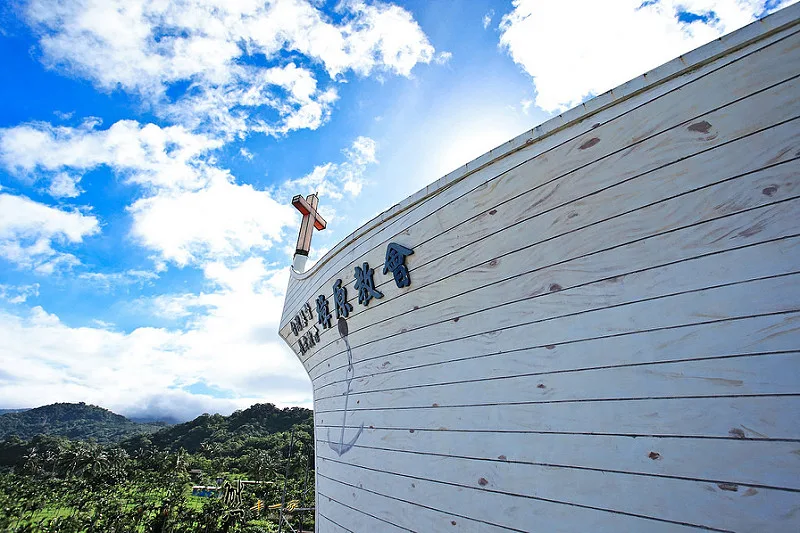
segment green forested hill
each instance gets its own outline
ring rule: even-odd
[[[198,452],[205,443],[206,447],[211,444],[224,448],[237,447],[248,440],[265,438],[278,433],[289,431],[291,427],[297,425],[313,427],[313,414],[311,410],[298,407],[280,409],[270,403],[253,405],[247,409],[235,412],[229,416],[204,414],[191,421],[162,429],[146,437],[157,449],[175,451],[181,448],[190,453]],[[131,439],[122,446],[128,445],[133,441],[143,439]]]
[[[38,435],[61,436],[77,440],[95,440],[100,443],[115,443],[138,434],[152,433],[164,428],[165,424],[147,424],[137,423],[103,408],[82,403],[57,403],[23,411],[0,414],[0,440],[15,435],[21,439],[28,440]]]
[[[21,437],[0,437],[0,531],[27,533],[106,531],[197,533],[265,533],[277,530],[278,512],[262,507],[287,502],[287,507],[307,508],[314,503],[314,450],[312,410],[297,408],[278,409],[274,404],[257,404],[228,416],[203,414],[192,421],[136,435],[147,427],[98,407],[76,404],[57,404],[2,416],[2,436],[15,433]],[[291,520],[300,530],[313,530],[314,511],[291,512]],[[192,485],[216,486],[215,497],[193,496]],[[88,438],[111,442],[107,444],[84,441]],[[133,436],[119,440],[126,430]],[[231,498],[218,496],[239,494]]]

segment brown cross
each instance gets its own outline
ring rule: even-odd
[[[317,194],[310,194],[305,199],[300,195],[293,196],[292,204],[303,216],[302,220],[296,248],[296,255],[308,256],[310,248],[311,240],[313,229],[322,230],[326,228],[326,221],[321,217],[317,211],[319,200]]]

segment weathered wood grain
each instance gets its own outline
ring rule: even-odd
[[[623,305],[647,298],[655,298],[677,293],[697,290],[716,285],[731,284],[774,275],[791,273],[800,270],[800,238],[795,237],[685,261],[625,275],[623,279],[614,279],[566,289],[557,293],[545,293],[538,297],[506,306],[509,314],[521,317],[514,322],[549,319],[551,327],[559,327],[558,322],[552,322],[555,318],[597,309]],[[405,388],[409,386],[430,383],[427,369],[416,374],[394,372],[388,376],[364,376],[359,366],[354,388],[356,394],[380,388]],[[344,387],[341,376],[337,383],[329,380],[326,387],[316,383],[317,400],[340,396]],[[459,363],[458,375],[464,379],[464,372],[469,372],[469,365]],[[456,350],[460,357],[486,354]],[[494,326],[501,328],[506,326],[501,322],[494,322]],[[391,358],[384,358],[390,362],[387,369],[394,369]],[[478,315],[483,307],[471,307]],[[486,361],[478,361],[479,366]],[[694,345],[695,350],[702,348]]]
[[[558,344],[548,344],[540,339],[520,337],[520,347],[504,350],[497,346],[485,343],[481,337],[469,337],[444,346],[425,347],[354,363],[354,391],[365,390],[367,385],[376,381],[373,377],[385,374],[398,373],[424,368],[424,376],[419,374],[417,386],[452,380],[455,371],[452,365],[458,365],[458,377],[464,380],[481,379],[520,374],[544,374],[575,370],[724,356],[731,354],[746,354],[792,350],[799,346],[795,337],[800,329],[800,315],[794,313],[746,318],[730,317],[724,320],[658,330],[646,330],[625,335],[592,337]],[[341,376],[331,372],[320,377],[315,384],[317,397],[321,398],[329,395],[328,389],[341,381]]]
[[[409,327],[405,333],[387,337],[377,343],[374,337],[363,339],[357,332],[350,337],[354,362],[384,355],[409,350],[419,346],[430,346],[436,344],[436,339],[446,339],[450,341],[466,336],[463,332],[470,334],[496,331],[515,324],[530,322],[526,315],[515,315],[508,313],[496,313],[502,325],[486,318],[492,315],[491,307],[482,312],[482,307],[463,308],[461,319],[438,322],[439,314],[429,314],[429,325],[419,330]],[[315,379],[328,370],[333,371],[345,365],[344,357],[343,346],[341,341],[314,353],[306,363],[310,376]],[[598,248],[603,249],[603,243],[590,240],[572,240],[552,249],[548,255],[563,254],[569,256],[581,255],[583,251],[593,252]],[[645,217],[641,216],[613,223],[620,233],[629,235],[632,242],[646,232],[638,227]],[[731,233],[736,227],[728,227],[722,235],[705,235],[707,240],[729,236],[736,239],[760,229],[758,217],[753,218],[739,231]],[[546,281],[547,298],[560,303],[564,301],[562,291],[548,292],[553,283],[561,286],[561,277],[572,277],[560,274]],[[680,227],[682,220],[673,222],[669,219],[675,217],[674,213],[667,209],[654,214],[654,219]],[[784,220],[788,218],[795,221],[799,219],[797,209],[800,204],[794,202],[785,217],[777,217]],[[521,300],[517,305],[532,305],[539,300],[545,300],[545,295]],[[603,279],[615,279],[608,277],[627,273],[623,270],[609,273]],[[414,313],[428,314],[428,309],[422,308]],[[791,205],[787,203],[781,205],[779,209],[785,209]],[[543,313],[537,312],[537,317],[546,318]],[[579,295],[582,287],[574,289]],[[687,216],[698,215],[696,211]],[[667,255],[670,250],[663,250]],[[613,286],[613,282],[606,285]]]
[[[448,255],[413,273],[415,281],[422,287],[428,287],[444,279],[452,295],[463,299],[481,297],[477,295],[461,296],[468,292],[474,292],[494,281],[499,281],[523,271],[560,263],[566,260],[613,248],[634,241],[792,197],[797,194],[800,181],[797,177],[800,164],[796,159],[737,178],[724,181],[622,214],[613,215],[614,195],[594,202],[553,211],[525,222],[515,231],[537,236],[533,243],[518,250],[508,249],[510,237],[493,240],[481,240]],[[362,314],[366,316],[374,313],[379,321],[389,314],[406,318],[397,327],[387,323],[363,332],[357,329],[364,319],[355,314],[349,320],[356,323],[351,333],[355,346],[395,333],[401,329],[412,330],[414,321],[425,322],[439,316],[436,307],[425,307],[415,310],[406,301],[415,301],[417,289],[397,294]],[[313,372],[315,364],[330,357],[331,346],[323,341],[305,361],[306,368]],[[461,274],[474,270],[483,273],[484,282],[462,284]],[[566,227],[570,209],[586,221],[574,229]],[[327,331],[321,335],[326,341],[338,334],[334,331]],[[343,350],[343,342],[333,341],[334,349]],[[550,285],[563,286],[556,275]],[[456,298],[450,298],[445,305],[457,305]],[[496,286],[486,290],[499,295]],[[616,273],[622,274],[627,271],[618,266]],[[606,277],[615,275],[614,271],[608,270]]]
[[[488,517],[501,524],[503,531],[574,531],[575,524],[591,524],[592,531],[616,532],[623,531],[645,531],[664,532],[698,530],[684,525],[659,521],[612,512],[594,507],[585,507],[537,498],[503,494],[486,490],[470,485],[465,487],[443,482],[431,481],[420,477],[381,472],[374,469],[356,468],[325,457],[319,459],[319,468],[326,470],[335,470],[338,478],[349,487],[370,487],[375,492],[392,492],[391,500],[373,507],[392,517],[396,524],[401,522],[416,531],[446,531],[459,527],[463,516],[475,516]],[[445,511],[441,520],[417,522],[416,507],[421,505],[444,508],[456,515],[447,520]],[[484,524],[478,526],[468,523],[461,529],[465,531],[495,531]],[[443,499],[442,494],[457,490],[458,498]]]
[[[337,476],[361,466],[383,472],[402,473],[413,478],[440,481],[464,488],[472,487],[484,492],[491,491],[601,508],[676,522],[732,531],[797,531],[800,527],[800,518],[794,510],[800,505],[800,493],[771,489],[737,486],[689,480],[643,476],[598,471],[514,463],[477,461],[460,458],[417,455],[410,462],[407,454],[372,449],[371,453],[354,453],[337,466]],[[318,445],[320,455],[332,461],[339,461],[327,446]],[[449,500],[439,499],[439,509],[448,510],[456,505]],[[462,496],[462,500],[478,501],[479,495],[472,491],[473,497]],[[657,498],[658,494],[667,494],[681,497]]]
[[[546,377],[521,375],[479,381],[459,381],[416,388],[414,378],[425,373],[422,369],[416,374],[403,374],[403,380],[391,384],[397,387],[378,386],[377,390],[355,391],[350,394],[351,410],[370,410],[459,405],[472,403],[501,405],[508,403],[535,402],[548,402],[653,397],[689,397],[731,395],[800,394],[797,377],[800,373],[800,352],[791,352],[706,360],[679,362],[554,374]],[[343,391],[335,396],[315,399],[315,408],[321,413],[341,411]],[[480,391],[479,397],[474,394],[477,387]]]
[[[354,508],[363,509],[379,519],[392,524],[396,527],[416,531],[439,531],[443,530],[452,531],[483,531],[500,533],[508,530],[484,521],[477,522],[461,515],[442,512],[436,509],[435,501],[419,502],[410,502],[395,498],[387,498],[379,492],[361,487],[356,484],[350,487],[344,479],[332,479],[322,474],[320,478],[320,492],[340,495],[344,504]],[[354,528],[358,531],[369,531],[366,520],[362,514],[355,514],[350,517],[350,522],[358,525]]]
[[[416,455],[460,457],[491,462],[527,463],[543,466],[569,467],[621,473],[674,477],[711,483],[725,483],[800,491],[800,480],[795,474],[800,444],[793,442],[735,439],[706,439],[659,437],[642,437],[570,434],[415,431],[371,429],[371,446],[356,444],[355,448],[364,448],[360,453],[369,454],[374,450],[391,450],[408,454],[408,461],[414,461]],[[323,438],[318,445],[328,445]]]
[[[352,531],[356,533],[364,531],[387,532],[388,533],[414,531],[409,529],[397,526],[385,520],[378,519],[369,513],[369,507],[357,507],[345,505],[330,497],[321,492],[318,497],[326,499],[326,520],[331,523],[330,527],[330,531],[341,531],[345,530],[341,524],[347,524],[354,529],[345,531]],[[341,492],[343,487],[337,486],[333,492],[337,494]],[[320,527],[321,532],[326,530]]]
[[[655,100],[647,106],[630,110],[609,125],[604,124],[587,132],[590,137],[576,137],[556,149],[546,152],[543,160],[538,159],[527,162],[527,172],[522,172],[514,166],[508,167],[515,170],[512,176],[505,176],[503,169],[493,166],[493,172],[486,174],[484,180],[491,179],[493,183],[479,186],[484,190],[491,190],[490,204],[459,197],[457,202],[450,204],[439,204],[436,209],[432,204],[430,213],[436,212],[436,222],[444,230],[521,193],[518,176],[524,176],[526,188],[542,185],[583,166],[668,130],[694,118],[702,123],[701,115],[797,75],[798,66],[789,52],[797,46],[798,34],[792,36],[738,61],[734,72],[717,71],[701,78],[695,82]],[[348,263],[356,264],[369,259],[373,267],[383,263],[383,243],[365,254],[353,250],[348,253]],[[408,227],[399,233],[404,238],[414,238],[415,234],[411,224],[418,221],[406,220]],[[590,150],[579,149],[591,137],[604,139]],[[303,285],[307,291],[309,284],[319,286],[322,293],[330,292],[329,287],[305,278]],[[443,205],[448,205],[448,210],[455,219],[442,219],[437,209]],[[291,292],[287,294],[287,306],[298,306],[300,302]],[[349,278],[352,272],[352,264],[338,274],[344,279]],[[724,76],[726,91],[720,95],[719,82]],[[533,176],[539,177],[531,183],[531,165],[537,165]],[[498,181],[510,182],[506,188],[497,183]],[[750,109],[762,109],[753,105]]]
[[[493,346],[494,350],[505,351],[531,346],[531,338],[538,344],[553,345],[583,339],[601,337],[729,319],[733,317],[797,311],[800,300],[800,274],[751,281],[641,301],[621,306],[602,308],[593,311],[567,315],[551,320],[524,322],[526,316],[519,317],[519,324],[505,329],[490,329],[492,324],[462,329],[452,321],[433,326],[426,337],[406,339],[406,343],[392,346],[388,339],[386,351],[374,349],[366,353],[354,350],[354,358],[359,360],[402,352],[418,347],[434,346],[440,344],[447,345],[444,349],[454,350],[461,339],[472,338],[474,342]],[[462,345],[457,353],[477,353],[464,350]],[[558,327],[554,327],[553,321],[558,321]],[[478,353],[487,353],[485,345],[483,351]]]
[[[603,192],[594,197],[587,197],[579,204],[570,204],[555,210],[528,231],[536,237],[528,245],[569,233],[619,213],[622,205],[629,210],[648,205],[654,201],[685,192],[734,176],[778,163],[789,161],[794,157],[794,149],[800,139],[798,123],[792,122],[740,140],[700,156],[681,161],[647,177],[647,185],[634,180]],[[414,305],[406,304],[402,312],[405,313],[454,295],[448,285],[437,289],[430,276],[454,273],[448,271],[442,272],[438,262],[434,260],[416,271],[432,271],[423,275],[423,279],[416,284],[418,272],[412,272],[415,282],[413,288],[391,299],[406,302],[413,291]],[[351,332],[367,326],[375,327],[383,321],[397,315],[398,311],[385,307],[386,302],[376,301],[367,308],[356,305],[349,319]],[[503,218],[503,213],[510,213],[513,218],[509,223],[517,221],[524,206],[518,208],[505,207],[494,215],[482,214],[464,232],[456,233],[454,238],[466,238],[471,234],[485,230],[486,236],[504,228],[505,224],[496,225],[495,219]],[[495,280],[519,273],[519,267],[510,275],[498,269]],[[697,167],[710,168],[699,175],[692,175],[692,170]],[[557,189],[547,196],[546,205],[556,196]],[[475,289],[481,286],[480,279],[468,284]],[[336,336],[323,332],[323,336],[329,342]],[[573,191],[586,191],[584,186],[576,186]],[[453,251],[452,246],[441,246],[443,251]],[[434,252],[433,257],[439,257],[442,252]],[[598,233],[602,234],[602,228],[595,228]],[[325,346],[325,341],[317,350]]]
[[[355,533],[353,531],[343,527],[338,523],[323,515],[318,515],[317,521],[315,523],[316,531],[320,533],[337,533],[344,532]]]
[[[291,273],[280,334],[293,345],[287,323],[300,304],[331,291],[332,282],[341,276],[355,305],[352,270],[365,261],[379,273],[388,241],[412,246],[411,287],[398,290],[387,276],[375,275],[385,297],[366,308],[357,305],[348,319],[348,351],[336,327],[322,332],[321,341],[301,358],[314,383],[318,529],[328,531],[622,531],[795,531],[800,529],[800,61],[800,6],[768,23],[760,23],[691,55],[685,70],[674,61],[660,70],[653,85],[643,78],[599,98],[473,162],[364,225],[305,274]],[[343,431],[357,437],[350,449],[330,445]]]

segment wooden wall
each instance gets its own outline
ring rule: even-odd
[[[514,149],[455,175],[380,218],[304,274],[292,274],[280,333],[299,355],[313,382],[317,449],[317,525],[323,531],[800,531],[800,30],[800,7],[795,5],[674,62],[631,82],[567,123],[514,141]],[[341,434],[349,376],[346,346],[336,327],[321,330],[320,342],[302,355],[288,323],[301,306],[324,293],[332,303],[332,284],[343,278],[353,310],[347,321],[353,361],[344,440],[364,429],[352,449],[340,455],[328,444]],[[381,271],[388,242],[409,246],[411,286],[399,290]],[[353,285],[353,268],[367,261],[385,298],[360,306]]]

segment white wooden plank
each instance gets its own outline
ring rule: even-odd
[[[365,506],[359,507],[343,505],[322,491],[319,496],[323,504],[323,513],[335,527],[334,531],[338,531],[346,529],[355,533],[371,531],[388,533],[413,531],[413,530],[397,526],[388,521],[379,519],[369,514],[370,508]],[[333,489],[337,496],[348,489],[340,484]]]
[[[382,471],[397,472],[423,479],[444,481],[455,485],[539,498],[612,510],[632,514],[732,531],[800,531],[800,515],[794,511],[800,506],[800,493],[770,489],[739,486],[733,491],[712,483],[555,467],[502,462],[473,461],[457,458],[416,455],[411,462],[406,454],[391,451],[371,450],[371,453],[349,453],[345,464],[339,463],[337,474],[345,472],[351,464]],[[338,460],[338,456],[322,443],[317,444],[328,459]],[[442,509],[451,509],[451,499],[440,498]],[[653,497],[668,494],[670,498]]]
[[[674,530],[689,523],[724,531],[798,530],[797,447],[800,443],[800,393],[797,389],[800,307],[798,240],[800,199],[796,190],[798,128],[789,123],[752,133],[800,112],[800,94],[794,81],[770,89],[771,81],[800,73],[800,40],[796,34],[760,52],[749,52],[766,43],[742,44],[738,64],[705,76],[731,57],[708,59],[696,72],[684,72],[654,88],[627,84],[634,97],[607,108],[618,96],[606,94],[585,106],[597,112],[592,122],[579,120],[504,157],[485,156],[461,175],[445,178],[357,231],[310,272],[291,278],[285,309],[330,286],[332,274],[367,259],[378,270],[384,244],[394,238],[414,246],[411,289],[354,312],[348,321],[355,362],[349,409],[343,413],[346,358],[337,331],[330,331],[305,364],[315,382],[315,435],[318,441],[343,430],[361,436],[345,456],[318,442],[317,477],[342,508],[372,509],[413,531],[452,530],[443,519],[456,514],[466,520],[464,530],[484,531],[475,521],[499,518],[497,530],[603,530],[607,531]],[[381,527],[353,513],[342,526],[354,531]],[[782,165],[747,176],[742,174],[778,163]],[[510,448],[514,459],[499,449]]]
[[[757,91],[797,73],[797,67],[790,64],[793,54],[787,54],[797,36],[793,36],[737,61],[735,70],[722,70],[701,78],[691,86],[694,92],[691,99],[686,93],[687,87],[657,99],[647,107],[634,110],[640,115],[625,118],[628,123],[601,124],[597,129],[591,129],[587,123],[584,131],[609,139],[638,140],[673,127],[681,122],[698,116],[718,106]],[[303,277],[302,283],[290,283],[286,301],[287,306],[281,323],[284,327],[301,301],[310,299],[312,292],[308,291],[309,286],[319,286],[324,278],[336,279],[331,273],[337,271],[352,272],[352,266],[330,270],[330,263],[326,269]],[[564,154],[548,153],[548,161],[558,161],[564,158],[572,163],[573,169],[622,147],[609,142],[602,142],[593,151]],[[348,251],[345,264],[353,262],[359,263],[368,249],[382,249],[394,236],[405,231],[395,226],[389,233],[392,237],[385,236],[366,239]],[[485,172],[471,176],[469,183],[461,182],[459,189],[469,189],[517,165],[526,159],[515,153],[513,158],[502,160]],[[424,205],[417,206],[415,210],[422,216],[432,213],[454,198],[455,189],[451,188],[434,198],[426,213],[420,210]],[[564,149],[574,151],[588,139],[573,138],[577,140]],[[718,92],[721,86],[726,88],[733,97],[727,100]],[[404,223],[410,225],[421,219],[408,216]],[[551,180],[552,174],[544,170],[538,174]],[[305,296],[297,296],[295,287],[300,285]],[[537,145],[538,153],[548,152],[549,148]],[[725,78],[725,83],[721,84],[720,76]],[[469,218],[467,209],[464,219]],[[373,241],[383,242],[377,245]]]
[[[744,318],[608,337],[584,339],[557,345],[541,345],[508,351],[498,351],[490,346],[484,346],[484,350],[472,353],[459,350],[458,345],[472,340],[468,339],[455,344],[453,349],[422,348],[354,364],[353,391],[365,390],[375,376],[394,373],[415,372],[424,368],[424,375],[417,374],[418,385],[446,382],[454,377],[454,364],[458,369],[458,377],[464,380],[481,379],[526,374],[547,375],[556,372],[565,372],[618,366],[719,357],[734,354],[750,354],[795,350],[798,345],[796,335],[800,328],[800,313],[783,314]],[[321,377],[315,385],[315,394],[322,399],[330,388],[341,381],[341,376],[334,372]]]
[[[540,242],[613,215],[619,213],[622,205],[628,210],[732,176],[791,159],[794,155],[792,148],[800,142],[800,129],[797,124],[791,123],[771,129],[721,148],[719,153],[712,151],[692,159],[681,161],[648,177],[646,187],[635,179],[584,201],[599,204],[595,209],[587,209],[584,203],[574,206],[567,206],[548,217],[549,224],[538,224],[534,238],[524,243]],[[516,200],[506,205],[494,216],[485,212],[472,223],[452,233],[461,244],[473,235],[488,234],[529,215],[523,204],[516,209]],[[350,330],[355,331],[367,324],[373,325],[394,315],[391,309],[382,307],[389,300],[373,302],[367,309],[357,304],[349,317]],[[417,272],[413,272],[415,283],[409,292],[414,292],[414,300],[417,307],[431,303],[431,296],[434,292],[431,283],[416,283]],[[563,190],[584,191],[585,187],[580,185],[573,188],[557,188],[544,195],[548,203]],[[680,179],[681,176],[689,175],[696,166],[711,168],[691,180]],[[442,253],[453,249],[453,243],[446,243],[439,252],[433,251],[433,257],[438,257]],[[505,213],[509,213],[511,220],[501,221]],[[438,271],[436,263],[432,263],[429,268]],[[613,169],[608,173],[616,176],[618,169]],[[496,276],[501,279],[502,274],[499,270]],[[411,311],[413,306],[407,305],[406,310]],[[763,151],[757,152],[759,147],[763,147]],[[594,178],[597,174],[587,173]],[[724,163],[715,164],[718,159]],[[429,270],[423,267],[416,270]]]
[[[760,50],[738,56],[736,51],[722,62],[735,56],[744,58],[737,61],[735,69],[716,71],[717,67],[712,68],[712,72],[701,69],[687,74],[686,79],[669,92],[664,92],[665,87],[656,87],[649,90],[646,98],[635,98],[610,110],[612,117],[606,118],[603,113],[576,126],[582,126],[582,131],[594,134],[607,133],[609,128],[604,131],[605,122],[639,109],[648,100],[655,99],[648,107],[646,127],[639,135],[630,126],[623,128],[629,135],[629,139],[638,140],[651,134],[675,125],[674,117],[686,115],[685,120],[734,100],[724,98],[729,94],[733,94],[738,99],[786,78],[772,78],[773,73],[787,66],[787,58],[791,58],[791,40],[797,36],[790,36],[785,38],[777,38],[769,41],[778,43],[772,46],[766,46],[766,42],[756,45]],[[324,270],[318,267],[302,275],[293,274],[293,281],[315,284],[326,277],[331,277],[332,257],[327,256],[320,262],[328,268]],[[532,143],[535,153],[547,153],[551,148],[578,138],[581,134],[574,131],[568,133],[566,138],[554,143],[554,138],[540,139]],[[520,159],[518,153],[493,163],[494,176],[530,157]],[[469,189],[488,179],[485,175],[478,179],[473,175],[467,180],[463,180],[458,186],[462,189]],[[689,84],[685,82],[689,79],[699,79],[694,85],[697,91],[695,98],[689,99],[686,95]],[[668,120],[669,127],[653,121],[658,120]],[[291,302],[296,303],[293,294],[289,293],[287,303]],[[725,87],[729,92],[721,95],[720,87]],[[789,75],[796,75],[796,70],[788,69]],[[575,146],[581,146],[587,139],[582,139]],[[365,235],[361,239],[361,245],[369,238]],[[719,77],[725,77],[725,83],[721,85]],[[448,196],[452,191],[444,190],[442,194]],[[354,256],[349,258],[348,262],[363,252],[359,252]],[[335,253],[344,248],[338,248],[333,251]],[[790,30],[781,35],[790,35]],[[606,148],[601,148],[598,152],[604,152]],[[410,216],[406,223],[413,221]],[[673,90],[681,86],[681,91]],[[640,120],[639,128],[643,127]],[[368,226],[375,225],[372,221]],[[353,251],[352,247],[347,254]],[[444,200],[444,196],[438,200]]]
[[[423,387],[414,386],[416,376],[425,374],[424,368],[415,374],[403,374],[404,380],[392,384],[398,386],[384,389],[384,384],[372,385],[366,390],[355,389],[350,393],[349,404],[351,410],[367,409],[372,410],[472,404],[498,404],[526,402],[544,402],[653,397],[687,397],[733,395],[800,394],[800,351],[784,354],[774,354],[614,368],[539,376],[514,376],[498,379],[440,384]],[[314,407],[321,413],[341,411],[344,404],[344,386],[337,395],[315,398]]]
[[[315,523],[315,531],[318,533],[337,533],[344,532],[355,533],[350,530],[343,527],[338,523],[328,518],[323,515],[318,515],[318,519]]]
[[[320,477],[319,489],[321,493],[334,493],[341,497],[344,504],[359,509],[367,510],[374,516],[408,530],[415,531],[483,531],[500,533],[507,530],[484,522],[478,523],[462,516],[436,510],[434,501],[422,502],[416,505],[397,498],[388,498],[366,486],[366,490],[358,489],[366,484],[356,478],[341,478],[348,486],[337,480],[331,479],[323,473]],[[347,522],[356,531],[370,531],[362,515],[353,513]],[[322,512],[326,512],[326,502],[322,501]],[[320,465],[324,473],[324,466]]]
[[[537,530],[559,532],[574,531],[578,524],[591,524],[594,532],[644,531],[653,532],[697,531],[692,528],[604,511],[522,497],[508,496],[469,487],[462,488],[426,480],[355,468],[322,457],[318,467],[333,474],[348,485],[338,491],[356,500],[361,495],[352,488],[361,485],[367,494],[392,492],[393,499],[381,503],[376,497],[370,501],[372,509],[399,522],[416,531],[530,531]],[[418,506],[440,508],[447,507],[453,514],[440,513],[438,518],[430,519],[427,510]],[[470,517],[480,516],[504,526],[499,528],[464,519]],[[334,481],[324,478],[323,486],[335,491]]]
[[[355,448],[365,448],[359,453],[370,454],[371,450],[382,449],[408,453],[408,461],[414,461],[416,454],[459,457],[483,460],[583,468],[604,471],[684,478],[716,483],[726,483],[800,491],[800,461],[798,457],[800,446],[797,442],[735,439],[708,439],[536,433],[440,432],[371,429],[370,446],[356,443]],[[319,446],[326,446],[326,440],[322,439]]]
[[[567,131],[590,125],[594,128],[602,124],[602,118],[608,110],[629,109],[643,105],[642,100],[655,99],[678,86],[735,62],[757,50],[782,39],[794,30],[798,23],[796,14],[800,9],[789,7],[781,10],[767,17],[701,47],[654,69],[608,92],[594,98],[533,128],[459,168],[379,215],[349,236],[321,260],[319,264],[325,265],[354,241],[367,239],[380,225],[387,226],[397,216],[407,212],[425,200],[470,177],[475,172],[533,145],[538,147],[547,143]],[[295,279],[307,280],[314,272],[295,274]]]
[[[357,443],[371,444],[370,429],[399,429],[419,431],[459,430],[505,432],[534,432],[615,435],[704,437],[733,438],[743,434],[748,438],[784,440],[800,440],[800,397],[733,397],[624,400],[613,401],[518,404],[453,407],[434,407],[373,411],[353,410],[348,413],[347,427],[355,431],[363,424],[365,429]],[[328,440],[329,427],[339,429],[342,423],[342,413],[320,413],[319,435]]]
[[[506,232],[536,236],[522,243],[527,245],[553,238],[627,211],[746,172],[791,159],[800,134],[797,124],[789,123],[766,131],[694,158],[677,162],[654,173],[625,183],[573,204],[561,200],[583,194],[593,188],[587,183],[568,183],[569,179],[579,175],[591,182],[611,178],[616,179],[626,171],[618,165],[607,166],[606,172],[594,172],[594,166],[568,177],[562,186],[561,181],[544,187],[533,203],[536,209],[543,209],[558,205],[562,206],[536,220],[507,229]],[[415,254],[430,261],[471,241],[476,237],[504,229],[509,225],[530,216],[531,207],[526,208],[527,197],[522,197],[503,206],[492,216],[486,211],[469,224],[437,237],[416,250]],[[454,272],[435,260],[412,270],[414,285],[401,294],[405,298],[413,291],[417,307],[429,303],[430,287],[435,280]],[[375,324],[393,315],[393,310],[381,308],[390,300],[384,299],[372,303],[368,309],[356,304],[349,318],[351,332],[367,324]],[[690,180],[684,179],[698,166],[708,169]],[[624,160],[635,173],[639,167],[629,158]],[[488,255],[500,255],[504,248],[500,247]],[[469,248],[463,252],[470,258],[474,257]],[[331,339],[331,333],[323,332],[323,338]],[[387,289],[384,282],[383,291],[392,291],[392,286]],[[486,249],[488,245],[482,244],[480,249]]]
[[[467,271],[471,264],[478,264],[473,269],[484,272],[489,282],[503,278],[499,271],[520,270],[520,265],[529,265],[531,269],[614,248],[618,245],[752,208],[795,196],[800,188],[797,170],[800,164],[793,161],[736,179],[727,181],[690,194],[655,204],[605,221],[495,259],[499,240],[484,240],[443,258],[417,274],[417,282],[422,286],[435,283],[449,272]],[[405,320],[377,328],[351,331],[350,337],[353,348],[401,331],[413,329],[415,323],[434,322],[440,315],[435,307],[423,307],[408,314],[407,309],[416,290],[395,295],[384,303],[384,313],[394,311],[395,315],[403,314]],[[328,346],[324,340],[303,363],[311,372],[319,362],[328,359],[332,352],[344,350],[344,342],[340,339]],[[474,285],[460,285],[457,273],[445,279],[450,293],[459,295],[474,290]],[[547,215],[530,220],[538,226],[529,229],[543,229],[551,226]],[[603,278],[629,272],[622,263],[604,274]],[[679,250],[663,250],[657,257],[671,255],[675,260],[683,258]],[[564,286],[557,274],[546,288]],[[327,341],[339,333],[333,328],[321,335]],[[471,297],[466,295],[459,300],[443,304],[457,309],[459,302]],[[769,196],[761,192],[776,185],[778,189]],[[795,204],[784,204],[783,209],[797,209]],[[761,231],[762,227],[754,227],[743,234]],[[613,241],[603,235],[614,235]],[[496,287],[485,289],[494,293]]]
[[[758,281],[638,302],[621,307],[602,308],[577,315],[560,315],[548,320],[548,315],[538,314],[532,318],[522,315],[516,317],[505,314],[491,322],[480,312],[466,316],[460,320],[437,323],[418,332],[413,331],[361,347],[352,339],[352,361],[363,361],[422,347],[433,347],[437,344],[459,342],[461,338],[474,337],[474,342],[493,345],[494,352],[544,344],[554,344],[587,338],[674,326],[735,317],[797,310],[800,297],[792,286],[796,275],[772,280]],[[346,356],[342,353],[330,357],[310,373],[313,380],[326,371],[333,372],[347,365]],[[488,353],[464,349],[463,344],[459,353]],[[764,299],[767,293],[773,299]],[[540,342],[531,343],[530,338]],[[452,345],[442,348],[452,349]]]
[[[800,236],[735,250],[722,254],[712,255],[626,275],[624,278],[565,289],[556,293],[547,293],[505,307],[504,312],[509,315],[515,315],[527,321],[549,319],[604,307],[608,307],[676,293],[702,289],[710,286],[741,282],[763,277],[790,273],[800,270]],[[437,383],[427,368],[421,373],[406,373],[387,376],[364,375],[360,366],[354,388],[360,392],[382,388],[398,388],[429,383]],[[337,386],[330,376],[326,375],[326,385],[333,385],[332,389],[323,389],[321,383],[315,383],[318,399],[340,395],[343,391],[343,378],[339,377]],[[459,362],[458,376],[468,380],[469,363]],[[470,309],[474,312],[484,308],[477,305],[463,305],[461,312]],[[469,354],[459,351],[453,355],[463,357]],[[494,327],[503,327],[502,322],[493,322]],[[390,364],[386,370],[393,370],[397,367]],[[527,373],[531,370],[519,368],[520,372]],[[551,327],[558,327],[558,322],[551,322]],[[481,361],[476,361],[477,366],[486,363]],[[445,381],[453,381],[452,374]],[[449,319],[444,312],[443,320]],[[741,353],[737,350],[728,353]]]

